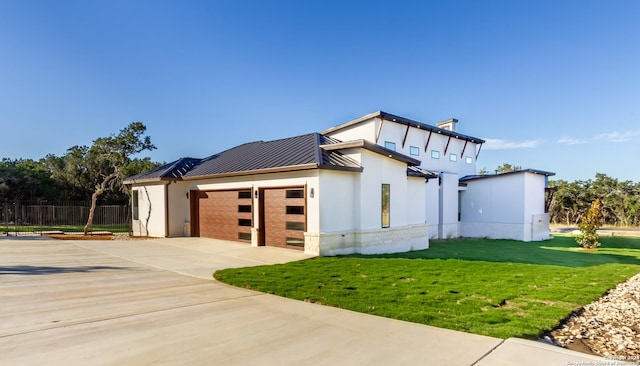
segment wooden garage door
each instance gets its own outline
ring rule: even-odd
[[[304,187],[295,187],[297,188],[275,189],[268,189],[263,192],[264,200],[264,219],[265,245],[283,247],[304,248],[304,233],[306,230],[306,216],[305,193]]]
[[[239,241],[251,241],[252,213],[252,207],[251,190],[235,190],[233,191],[220,191],[198,192],[198,226],[199,236],[226,240]]]

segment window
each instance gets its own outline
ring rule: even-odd
[[[286,230],[291,230],[304,231],[304,222],[295,222],[287,221],[286,224]]]
[[[133,220],[139,220],[139,203],[138,190],[133,190],[132,193],[132,216]]]
[[[472,164],[473,160],[471,157],[466,157],[465,162],[466,160],[466,164]]]
[[[396,151],[396,144],[392,142],[386,141],[385,142],[384,147],[390,150]]]
[[[251,197],[251,191],[238,191],[238,198],[241,199],[250,199]]]
[[[286,214],[304,215],[304,206],[286,206]]]
[[[410,155],[417,156],[419,156],[419,151],[420,149],[418,147],[414,146],[410,146]]]
[[[252,212],[251,209],[252,208],[251,205],[239,205],[238,208],[238,212],[243,213],[250,213]]]
[[[250,227],[252,223],[252,220],[250,219],[238,219],[238,225],[241,226]]]
[[[286,237],[286,245],[291,246],[300,247],[304,248],[304,239],[298,238]]]
[[[238,232],[238,239],[241,240],[251,240],[251,233]]]
[[[304,190],[302,189],[293,189],[289,190],[286,190],[286,198],[304,198]]]
[[[386,228],[390,227],[390,184],[382,184],[382,206],[381,204],[382,221],[381,219],[382,228]]]
[[[457,160],[457,155],[452,153],[451,153],[449,157],[449,160],[453,162],[456,162]]]
[[[431,158],[434,159],[438,159],[440,158],[440,154],[439,151],[435,150],[431,150]]]

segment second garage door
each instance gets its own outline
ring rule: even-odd
[[[263,212],[260,213],[264,215],[264,244],[268,246],[288,247],[295,248],[304,249],[304,233],[306,229],[306,216],[305,193],[304,187],[294,187],[292,188],[264,189],[263,194]]]

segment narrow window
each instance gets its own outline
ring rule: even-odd
[[[241,199],[250,199],[251,197],[251,191],[238,191],[238,198]]]
[[[286,237],[286,245],[291,246],[299,247],[304,248],[304,239],[298,238]]]
[[[466,164],[472,164],[473,161],[471,157],[466,157],[465,162],[466,160]]]
[[[252,220],[250,219],[238,219],[238,225],[241,226],[250,227],[252,223]]]
[[[390,184],[382,184],[382,206],[381,204],[382,210],[382,228],[386,228],[390,227]]]
[[[440,154],[439,151],[435,150],[431,150],[431,158],[435,159],[439,159],[440,158]]]
[[[291,190],[286,190],[286,198],[304,198],[304,190],[302,189],[289,189]]]
[[[300,231],[304,231],[304,222],[295,222],[287,221],[286,224],[286,230],[293,230]]]
[[[238,208],[238,212],[243,213],[251,213],[251,205],[239,205]]]
[[[414,146],[410,146],[410,155],[417,156],[419,156],[419,153],[420,149],[418,147]]]
[[[304,206],[286,206],[286,214],[291,214],[300,215],[304,214]]]
[[[396,151],[396,144],[392,142],[386,141],[385,142],[384,147],[390,150]]]
[[[139,220],[139,201],[138,190],[133,190],[132,193],[132,216],[133,220]]]
[[[238,232],[238,239],[241,240],[251,240],[251,233]]]
[[[457,155],[452,153],[451,153],[449,157],[449,160],[453,162],[456,162],[457,160]]]

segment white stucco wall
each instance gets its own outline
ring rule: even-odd
[[[454,238],[459,236],[458,207],[458,193],[459,179],[458,174],[442,172],[440,176],[439,205],[439,215],[438,238]]]
[[[158,182],[156,183],[149,183],[145,185],[133,185],[132,189],[138,191],[139,216],[139,220],[132,220],[132,229],[133,235],[140,236],[165,237],[165,186],[167,182]]]
[[[549,239],[549,216],[544,211],[544,191],[546,183],[546,176],[527,172],[515,173],[468,181],[466,190],[461,194],[461,235],[468,237],[484,237],[502,239],[512,239],[524,241]]]
[[[423,249],[428,248],[428,227],[425,221],[425,212],[423,204],[426,194],[424,178],[407,177],[406,172],[407,167],[405,163],[357,147],[342,152],[361,163],[364,168],[363,172],[350,176],[334,171],[321,171],[321,233],[315,237],[313,233],[307,235],[310,241],[317,241],[321,255],[334,255],[356,253],[387,253]],[[382,228],[382,184],[390,184],[390,228]]]
[[[438,238],[439,215],[439,193],[440,187],[438,178],[431,178],[425,185],[425,220],[429,227],[429,238]]]

